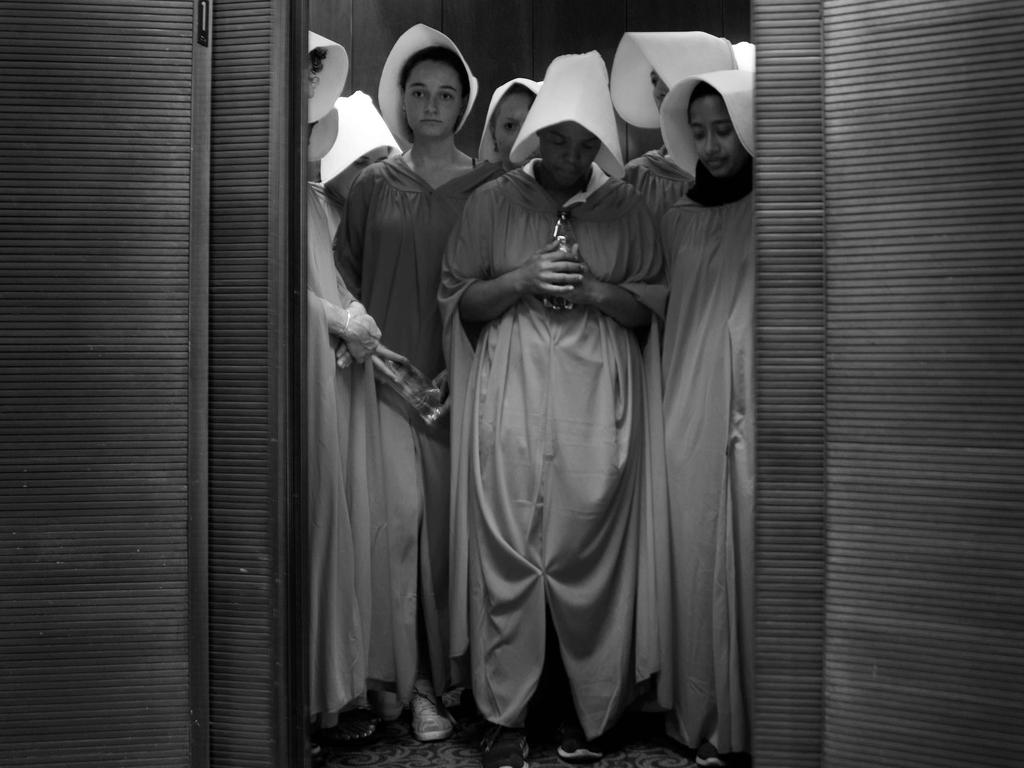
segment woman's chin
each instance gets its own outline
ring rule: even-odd
[[[442,138],[453,134],[452,127],[441,122],[427,121],[418,124],[415,133],[416,137],[433,138]]]

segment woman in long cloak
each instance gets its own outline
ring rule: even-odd
[[[636,683],[654,672],[657,640],[649,606],[638,607],[638,597],[651,596],[651,509],[646,458],[649,449],[648,384],[657,392],[657,323],[665,298],[661,258],[649,213],[633,188],[606,175],[597,163],[621,174],[617,137],[603,60],[594,52],[555,59],[512,153],[513,161],[530,156],[539,143],[541,157],[473,194],[446,253],[440,296],[456,406],[453,519],[453,654],[469,654],[476,704],[495,728],[485,747],[484,765],[524,765],[526,707],[539,684],[547,645],[558,650],[567,675],[581,740],[562,740],[558,753],[567,759],[601,757],[585,743],[608,730],[636,692]],[[562,210],[568,210],[585,266],[558,253],[551,231]],[[575,305],[562,312],[544,307],[543,296],[567,296]],[[546,638],[548,615],[557,641]],[[585,98],[566,99],[566,92],[582,92]]]
[[[478,163],[455,148],[454,132],[463,125],[476,95],[476,81],[454,43],[440,32],[418,24],[399,37],[383,69],[378,97],[385,122],[407,151],[367,168],[353,185],[346,214],[346,235],[338,259],[343,278],[381,327],[383,343],[406,358],[429,378],[445,370],[437,296],[443,248],[470,192],[501,173],[500,166]],[[374,589],[370,663],[371,684],[396,694],[401,705],[412,705],[414,735],[423,741],[447,737],[452,725],[439,710],[437,697],[450,683],[447,615],[450,469],[448,423],[428,427],[395,391],[381,386],[379,416],[386,480],[382,495],[375,502],[375,514],[385,521],[384,534],[374,539],[371,557]]]
[[[369,367],[360,364],[342,369],[337,363],[338,357],[361,360],[377,346],[380,330],[340,282],[334,263],[328,214],[313,183],[307,187],[307,376],[307,477],[306,500],[309,513],[309,711],[319,729],[317,740],[352,742],[369,737],[376,727],[372,718],[358,707],[366,686],[370,595],[368,552],[371,536],[368,501],[379,461],[374,459],[373,380]],[[336,119],[323,120],[344,83],[348,60],[343,47],[310,32],[309,160],[316,160],[327,150],[337,129]]]
[[[695,171],[696,185],[661,220],[670,284],[664,347],[664,413],[674,593],[671,614],[674,669],[663,671],[662,694],[672,705],[670,732],[697,751],[698,765],[723,765],[720,754],[749,750],[753,673],[754,414],[753,351],[754,231],[752,73],[734,70],[708,73],[681,82],[668,94],[662,109],[663,132],[671,156]]]

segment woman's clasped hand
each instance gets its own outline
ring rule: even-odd
[[[521,293],[537,295],[573,295],[578,286],[583,282],[586,268],[579,256],[577,244],[572,245],[568,251],[562,249],[558,241],[553,239],[535,251],[519,269]]]

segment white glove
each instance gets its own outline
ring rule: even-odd
[[[336,364],[338,368],[344,369],[350,366],[353,362],[353,358],[346,343],[340,343],[336,351]]]
[[[364,306],[359,301],[352,301],[341,313],[341,321],[336,333],[344,340],[345,344],[355,361],[362,362],[377,346],[382,333],[373,318],[367,314]]]

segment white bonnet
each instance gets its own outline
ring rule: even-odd
[[[594,161],[609,175],[620,179],[623,174],[623,165],[617,125],[608,87],[608,77],[605,62],[596,50],[580,54],[567,54],[555,58],[546,71],[542,86],[525,120],[510,154],[512,162],[521,163],[535,153],[539,146],[538,131],[550,126],[569,121],[576,122],[599,138],[603,144]]]

